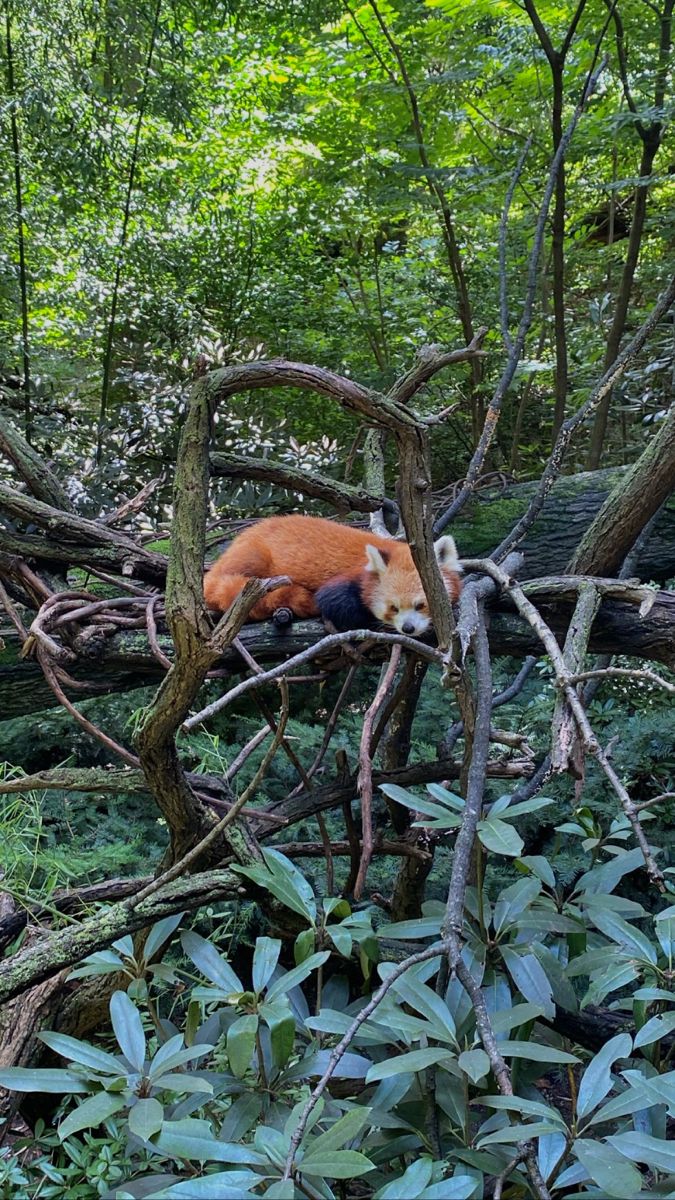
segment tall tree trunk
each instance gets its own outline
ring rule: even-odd
[[[21,164],[21,147],[17,113],[17,99],[14,69],[14,57],[11,28],[10,0],[5,0],[5,33],[7,85],[10,102],[10,123],[12,147],[17,239],[22,338],[23,381],[22,386],[24,401],[24,430],[27,441],[31,441],[32,431],[30,356],[27,275],[25,244],[25,226],[23,200],[23,188]]]

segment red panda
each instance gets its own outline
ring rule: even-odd
[[[321,518],[294,515],[264,519],[240,533],[206,574],[204,588],[207,606],[225,612],[250,577],[264,578],[286,574],[292,582],[268,594],[251,609],[251,620],[264,620],[285,606],[298,618],[321,616],[339,629],[371,628],[374,620],[413,636],[425,633],[431,624],[426,598],[408,545]],[[445,535],[435,543],[435,553],[449,596],[455,601],[460,593],[460,568],[453,538]]]

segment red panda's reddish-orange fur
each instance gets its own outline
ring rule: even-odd
[[[270,593],[254,606],[250,615],[254,621],[270,618],[276,609],[286,606],[299,618],[316,617],[323,608],[315,594],[327,584],[356,588],[364,606],[376,619],[407,632],[423,632],[429,625],[428,609],[419,577],[407,544],[320,518],[293,515],[267,518],[246,529],[237,537],[206,574],[204,588],[207,606],[224,612],[243,588],[247,578],[286,575],[293,582]],[[436,543],[437,556],[447,590],[453,601],[460,591],[459,566],[453,539],[446,536]],[[414,630],[403,630],[407,613],[407,624],[415,626]]]

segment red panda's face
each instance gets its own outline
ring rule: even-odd
[[[419,636],[431,629],[431,619],[427,602],[418,573],[414,566],[408,547],[398,543],[392,543],[392,552],[385,552],[371,545],[366,546],[366,581],[364,600],[376,618],[401,633],[411,636]],[[453,539],[445,537],[436,546],[437,558],[445,576],[450,594],[454,591],[449,585],[448,574],[456,574],[460,571]]]

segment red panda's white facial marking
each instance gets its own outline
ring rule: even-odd
[[[385,624],[408,636],[419,636],[431,629],[431,619],[419,576],[410,559],[404,558],[403,562],[397,561],[401,556],[396,552],[390,557],[374,546],[366,545],[366,570],[369,577],[367,603],[374,616]],[[460,572],[460,568],[454,539],[446,535],[434,544],[437,560],[444,572]]]

